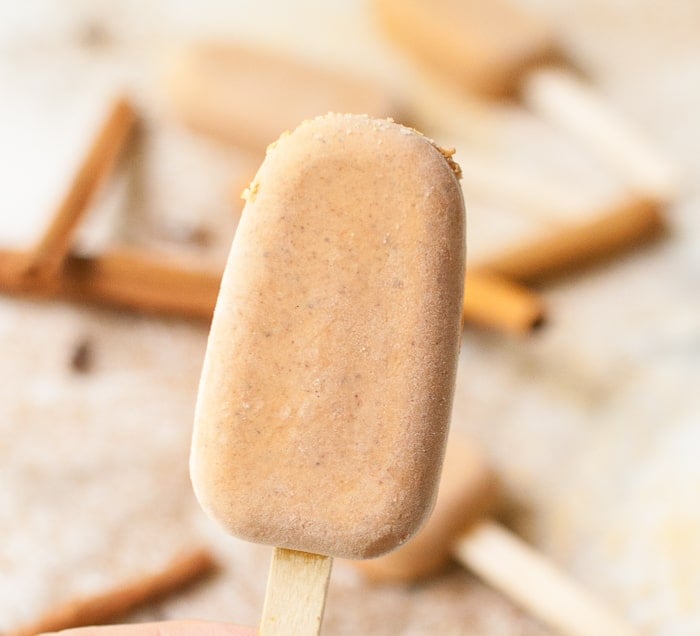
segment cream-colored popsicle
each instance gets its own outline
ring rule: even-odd
[[[392,552],[375,559],[352,562],[370,581],[388,583],[410,583],[436,574],[454,559],[559,633],[569,636],[632,636],[635,632],[629,625],[542,555],[496,522],[486,518],[486,514],[494,510],[499,489],[497,479],[476,448],[454,433],[448,442],[436,506],[428,521],[412,539]]]
[[[532,67],[557,57],[557,43],[551,31],[543,21],[501,0],[374,0],[373,5],[386,33],[419,61],[437,70],[453,81],[476,92],[490,96],[502,96],[517,92],[522,74]]]
[[[174,111],[189,126],[262,156],[267,144],[302,121],[331,111],[365,113],[375,117],[387,117],[395,114],[395,104],[392,96],[384,87],[368,78],[331,70],[271,51],[218,42],[203,42],[190,45],[173,59],[166,77],[166,89]]]
[[[432,506],[445,444],[459,347],[465,241],[463,200],[452,160],[425,137],[390,121],[352,115],[331,114],[306,122],[271,146],[252,184],[228,260],[212,324],[196,410],[190,470],[197,497],[205,510],[231,533],[243,539],[305,552],[359,559],[379,555],[406,541],[419,527]]]

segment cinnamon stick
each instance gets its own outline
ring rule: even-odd
[[[137,578],[125,584],[96,595],[73,600],[50,611],[36,622],[7,633],[5,636],[34,636],[38,634],[91,625],[104,624],[122,618],[137,607],[171,593],[211,573],[216,567],[216,562],[210,551],[205,548],[197,548],[176,557],[160,571]]]
[[[36,244],[27,254],[23,262],[19,263],[18,275],[46,278],[57,275],[64,259],[71,247],[74,232],[87,210],[95,195],[111,173],[121,152],[124,148],[136,121],[136,114],[130,103],[124,98],[118,98],[111,106],[108,114],[97,133],[49,224]]]
[[[22,252],[0,251],[0,291],[43,298],[63,298],[80,302],[127,308],[142,312],[207,320],[211,318],[220,286],[221,272],[203,268],[198,263],[137,250],[116,249],[95,257],[68,255],[59,275],[48,279],[16,279],[9,274],[24,257]],[[543,303],[533,292],[490,273],[469,273],[466,278],[468,282],[463,314],[466,321],[515,333],[525,332],[540,323],[544,315]]]
[[[520,334],[526,333],[542,325],[545,319],[546,311],[542,298],[534,292],[501,276],[487,272],[467,272],[465,279],[465,287],[463,311],[463,321],[496,329],[509,333]]]
[[[490,272],[521,283],[533,283],[601,260],[624,250],[631,248],[660,235],[665,225],[660,203],[654,199],[636,198],[614,206],[596,215],[591,221],[561,229],[481,263],[474,271]]]
[[[545,313],[543,303],[537,295],[512,281],[535,282],[606,257],[655,237],[664,229],[664,221],[658,202],[644,198],[628,201],[596,216],[592,221],[562,229],[483,263],[466,273],[464,320],[514,333],[525,332],[541,324]],[[210,320],[217,297],[221,275],[219,271],[205,270],[196,264],[139,251],[120,249],[95,257],[68,256],[59,275],[48,279],[17,279],[11,275],[27,258],[22,252],[0,252],[0,290],[43,297],[61,297],[78,301],[126,307],[132,310]]]
[[[217,271],[207,270],[181,258],[172,258],[136,250],[119,249],[110,251],[96,257],[69,255],[66,259],[59,275],[48,279],[16,278],[10,274],[24,257],[24,253],[16,251],[0,251],[0,291],[25,296],[43,298],[61,298],[82,303],[121,307],[145,313],[151,313],[209,320],[212,314],[219,288],[221,273]]]

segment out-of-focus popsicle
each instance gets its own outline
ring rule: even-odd
[[[484,517],[495,508],[499,482],[483,458],[473,446],[453,433],[448,443],[436,505],[427,523],[412,539],[394,551],[375,559],[351,562],[370,580],[377,583],[410,583],[436,574],[454,559],[559,633],[571,636],[630,636],[635,633],[632,628],[533,549],[497,523]]]
[[[417,59],[437,71],[457,85],[488,97],[500,97],[519,93],[529,106],[575,135],[615,169],[636,192],[664,200],[671,198],[676,192],[675,168],[632,127],[626,118],[619,115],[562,64],[551,65],[564,58],[553,33],[545,22],[503,0],[373,0],[376,12],[387,34]]]
[[[190,45],[175,57],[166,76],[166,89],[175,113],[192,128],[226,141],[261,157],[267,144],[286,130],[290,130],[299,122],[331,111],[361,113],[376,117],[387,117],[395,114],[395,105],[392,97],[382,85],[370,79],[324,68],[279,53],[232,44],[210,42]]]
[[[289,597],[290,570],[317,571],[308,587],[317,589],[326,585],[328,571],[318,566],[321,555],[366,559],[395,548],[414,534],[432,507],[446,438],[459,347],[464,273],[464,212],[462,196],[452,159],[421,134],[392,122],[363,116],[330,114],[304,123],[272,145],[250,188],[225,271],[211,329],[197,403],[190,467],[195,491],[203,508],[229,532],[243,539],[276,546],[260,633],[301,633],[310,626],[290,630],[283,597]],[[318,600],[304,615],[322,615],[323,602]]]

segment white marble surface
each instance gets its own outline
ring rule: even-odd
[[[618,109],[627,113],[674,159],[684,173],[683,194],[668,212],[672,230],[666,240],[604,267],[562,280],[544,290],[552,315],[550,326],[530,339],[514,340],[479,331],[465,332],[453,425],[477,439],[502,475],[507,489],[506,515],[515,529],[649,634],[680,636],[700,633],[700,403],[698,381],[700,366],[700,123],[700,6],[692,0],[626,2],[529,0],[556,24],[567,44]],[[201,515],[190,491],[185,465],[194,397],[206,336],[205,326],[29,300],[0,299],[0,599],[0,630],[10,628],[57,602],[110,584],[163,561],[177,548],[203,536],[215,546],[227,566],[219,578],[133,616],[131,620],[186,616],[256,623],[266,577],[268,550],[225,537]],[[168,45],[197,33],[263,42],[338,66],[364,70],[401,88],[411,85],[411,70],[377,35],[363,5],[347,1],[286,3],[150,2],[31,1],[0,6],[0,165],[5,213],[0,217],[0,244],[25,245],[34,237],[87,141],[90,122],[96,122],[106,94],[126,87],[147,119],[135,160],[99,208],[122,214],[111,236],[142,243],[168,243],[171,227],[203,224],[216,230],[208,250],[177,245],[172,248],[199,250],[203,258],[222,259],[235,225],[227,193],[232,175],[246,163],[232,150],[191,135],[168,118],[157,74]],[[328,634],[542,634],[546,631],[462,571],[452,569],[439,579],[411,589],[367,588],[339,565],[331,585],[326,628]],[[546,189],[548,183],[581,201],[580,210],[621,191],[618,183],[568,140],[509,107],[492,114],[490,134],[454,140],[465,159],[523,173]],[[546,226],[534,204],[467,191],[472,257]],[[94,344],[95,368],[86,376],[72,374],[67,365],[74,344],[86,337]]]

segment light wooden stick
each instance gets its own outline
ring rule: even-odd
[[[501,330],[508,333],[521,334],[529,332],[543,324],[546,313],[543,300],[538,294],[501,276],[487,272],[466,273],[465,280],[465,288],[463,310],[463,321]]]
[[[648,199],[635,199],[621,204],[594,216],[592,220],[585,223],[558,229],[543,237],[475,265],[473,272],[493,272],[511,280],[532,283],[610,256],[623,250],[633,247],[660,235],[665,225],[658,203]]]
[[[593,150],[602,159],[615,169],[634,192],[668,202],[677,192],[677,176],[672,165],[630,125],[629,121],[619,115],[598,95],[570,72],[560,68],[543,68],[525,75],[522,81],[521,91],[525,103],[541,115],[564,128]]]
[[[5,636],[34,636],[38,634],[91,625],[104,624],[121,618],[141,605],[176,591],[188,584],[209,574],[217,568],[214,556],[205,548],[197,548],[176,557],[160,571],[137,578],[123,585],[93,596],[77,599],[53,609],[35,623],[6,633]]]
[[[569,636],[631,636],[636,633],[633,629],[559,571],[542,556],[506,529],[491,521],[481,521],[458,539],[453,549],[453,555],[464,565],[522,607],[562,634]]]
[[[142,250],[114,249],[96,257],[68,256],[60,275],[51,279],[16,278],[11,274],[26,257],[23,252],[0,251],[0,291],[44,298],[63,298],[76,301],[131,309],[143,312],[210,320],[214,309],[221,279],[221,271],[203,268],[199,262],[149,253]],[[531,292],[490,273],[474,273],[467,276],[469,286],[464,305],[464,318],[482,325],[515,333],[524,333],[541,322],[544,312],[541,300]]]
[[[327,591],[332,565],[332,558],[324,556],[280,548],[275,548],[272,559],[259,633],[262,636],[315,636],[319,634],[323,616]]]
[[[39,277],[51,277],[57,275],[63,261],[71,247],[74,231],[84,216],[93,198],[112,171],[119,155],[125,146],[130,133],[133,129],[136,121],[135,111],[126,99],[120,98],[114,102],[107,117],[101,126],[49,225],[35,246],[27,253],[25,262],[21,264],[18,274]]]

